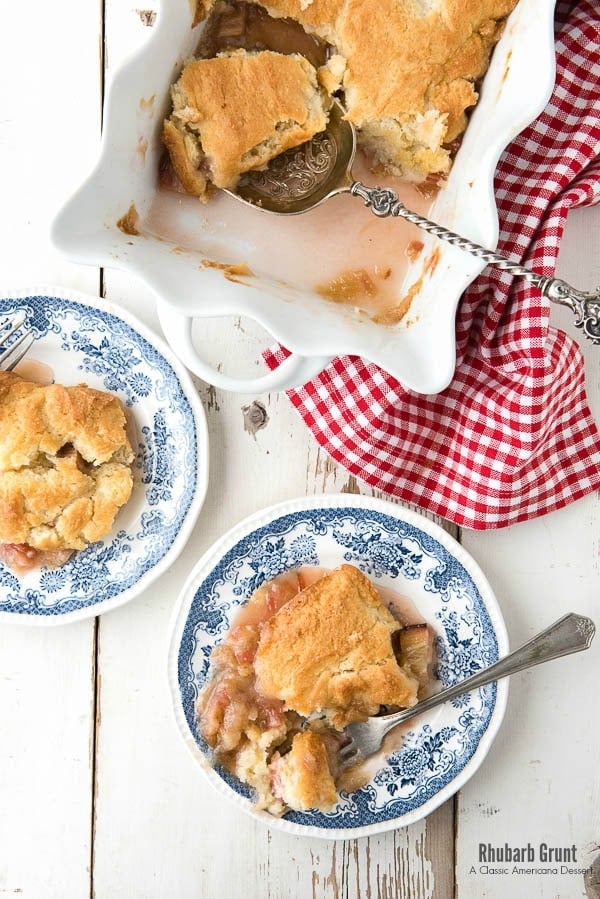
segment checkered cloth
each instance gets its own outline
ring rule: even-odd
[[[536,288],[490,267],[468,288],[461,301],[456,319],[457,365],[453,383],[439,395],[422,396],[407,390],[383,370],[356,357],[339,358],[310,383],[287,394],[326,452],[362,482],[459,524],[474,529],[498,528],[555,510],[600,487],[600,437],[585,399],[583,358],[577,345],[564,332],[549,328],[549,305]],[[556,14],[557,79],[553,95],[542,115],[505,150],[497,169],[496,194],[501,226],[498,251],[548,276],[553,274],[568,209],[600,203],[600,0],[558,3]],[[287,353],[279,347],[266,353],[267,364],[275,368]]]

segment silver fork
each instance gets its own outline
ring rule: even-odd
[[[0,319],[0,370],[9,371],[13,370],[26,354],[35,340],[30,324],[26,320],[26,316],[23,311],[13,316],[6,316]],[[10,338],[17,335],[12,342]]]
[[[595,633],[595,625],[591,619],[574,613],[568,613],[521,647],[492,665],[411,707],[390,715],[369,718],[366,722],[348,724],[344,730],[347,739],[339,753],[342,766],[347,767],[371,755],[380,749],[384,736],[394,727],[451,699],[527,668],[546,662],[559,657],[589,648]]]

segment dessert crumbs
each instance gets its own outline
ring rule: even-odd
[[[132,203],[126,213],[118,219],[116,225],[123,233],[132,236],[139,236],[140,233],[137,226],[139,221],[139,215],[134,204]]]
[[[203,259],[201,263],[201,267],[206,268],[214,268],[223,271],[225,277],[229,280],[236,280],[236,278],[241,276],[252,277],[254,274],[246,262],[242,262],[233,264],[229,264],[221,263],[215,260]]]

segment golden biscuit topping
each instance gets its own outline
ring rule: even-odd
[[[284,701],[287,707],[306,717],[321,712],[338,728],[354,720],[363,719],[378,712],[380,705],[413,706],[417,699],[417,681],[399,666],[392,647],[392,636],[399,628],[399,624],[381,602],[377,591],[369,579],[358,569],[349,565],[342,565],[290,600],[262,627],[254,664],[259,689],[266,696]]]
[[[218,187],[232,188],[242,173],[262,166],[287,149],[301,144],[325,128],[327,120],[325,97],[318,86],[316,69],[301,55],[284,55],[268,51],[252,53],[237,50],[228,54],[189,62],[172,91],[173,113],[164,125],[163,136],[176,172],[187,190],[202,193],[209,181]]]
[[[131,468],[134,455],[126,433],[126,420],[120,401],[110,394],[81,385],[65,387],[58,384],[42,385],[27,381],[12,373],[0,372],[0,543],[26,546],[40,551],[78,550],[103,537],[112,527],[117,512],[129,499],[133,483]]]
[[[359,144],[366,150],[373,167],[383,166],[388,172],[418,182],[447,174],[458,142],[467,125],[469,111],[477,101],[479,84],[488,67],[491,51],[501,34],[505,19],[518,0],[300,0],[264,0],[262,4],[198,0],[194,25],[208,17],[199,53],[218,57],[223,48],[278,50],[278,54],[303,54],[319,68],[319,81],[325,94],[340,92],[349,120],[357,127]],[[244,97],[237,92],[238,84],[229,64],[211,68],[205,58],[201,67],[193,70],[199,81],[206,81],[206,94],[199,105],[192,97],[187,111],[194,116],[206,104],[211,116],[226,110],[249,135],[258,123],[271,124],[270,148],[274,153],[237,172],[259,167],[286,147],[277,150],[276,117],[264,115],[271,102],[280,74],[265,67],[264,77],[244,84]],[[203,196],[209,183],[224,184],[202,169],[204,140],[194,142],[178,129],[179,85],[173,90],[174,113],[165,124],[164,138],[177,174],[187,192]],[[205,152],[215,160],[228,151],[229,124],[213,129],[210,149]],[[297,104],[304,104],[306,111],[315,105],[298,76],[284,79]],[[279,105],[279,122],[285,113],[287,101]]]

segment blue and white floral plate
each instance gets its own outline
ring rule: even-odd
[[[0,619],[38,624],[57,624],[100,614],[131,600],[169,567],[184,546],[204,501],[208,479],[208,435],[203,407],[189,375],[164,342],[124,310],[73,291],[49,288],[0,294],[0,317],[22,308],[37,338],[27,357],[51,367],[56,382],[66,384],[86,383],[92,387],[109,391],[121,398],[129,423],[130,438],[135,454],[133,495],[117,516],[113,530],[102,540],[73,555],[67,564],[56,570],[40,569],[19,578],[0,562]]]
[[[329,495],[299,499],[263,510],[240,523],[213,546],[198,563],[183,590],[174,616],[169,659],[169,673],[175,716],[184,740],[215,788],[245,811],[272,827],[298,835],[332,838],[355,838],[407,825],[431,813],[466,782],[483,760],[503,717],[507,695],[506,680],[466,695],[415,720],[402,745],[364,788],[344,795],[332,812],[290,812],[281,819],[253,809],[251,792],[228,773],[210,765],[208,748],[198,733],[195,716],[196,699],[208,676],[210,651],[222,639],[239,607],[260,584],[287,570],[306,564],[332,568],[346,561],[359,567],[380,586],[388,587],[411,600],[436,632],[437,675],[444,686],[466,677],[508,653],[508,641],[502,616],[489,584],[475,562],[453,538],[431,521],[393,503],[362,496]]]

